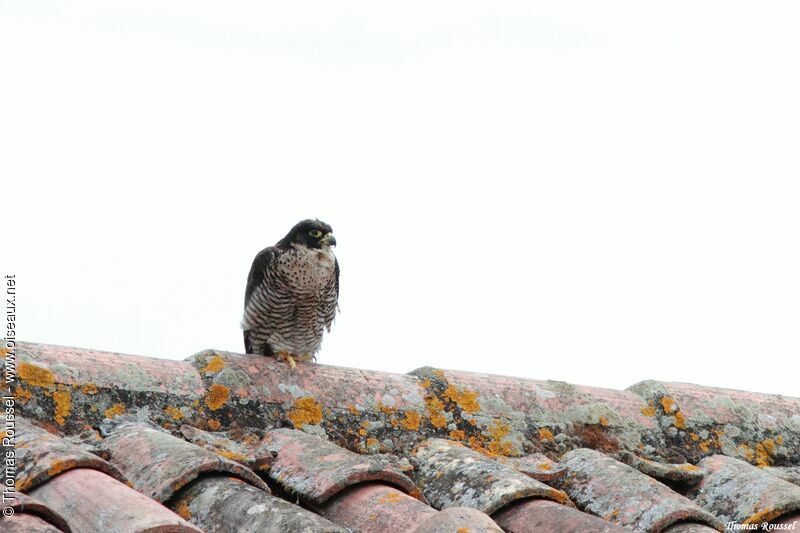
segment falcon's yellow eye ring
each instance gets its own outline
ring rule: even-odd
[[[309,233],[309,235],[315,238],[318,238],[322,236],[322,232],[319,230],[311,230]]]

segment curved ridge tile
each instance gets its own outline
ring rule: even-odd
[[[567,476],[553,483],[567,492],[579,508],[624,526],[650,532],[658,532],[677,522],[697,522],[722,530],[723,524],[713,515],[683,496],[637,470],[602,453],[588,449],[577,449],[564,455],[559,463],[567,469]]]
[[[720,454],[736,457],[758,466],[771,466],[795,465],[800,452],[800,398],[670,382],[646,381],[630,386],[628,390],[641,396],[647,403],[647,412],[662,428],[666,446],[676,455],[669,461],[697,463],[703,457]]]
[[[26,416],[34,420],[57,425],[58,429],[70,433],[79,433],[85,423],[97,428],[105,418],[112,418],[124,410],[137,411],[146,406],[148,414],[155,413],[166,421],[172,419],[162,415],[164,409],[181,407],[189,414],[191,405],[205,396],[205,389],[197,371],[191,364],[185,362],[42,344],[18,343],[17,349],[19,386],[18,393],[28,396],[24,409]]]
[[[241,480],[224,476],[210,476],[200,478],[183,489],[170,503],[170,508],[208,533],[253,532],[331,533],[347,533],[344,529],[316,514],[301,507],[271,495]]]
[[[17,472],[16,487],[17,491],[30,491],[64,472],[78,468],[91,468],[124,482],[128,481],[116,467],[99,457],[29,422],[25,418],[18,417],[16,432],[16,459],[18,468]]]
[[[108,452],[111,462],[119,467],[132,482],[134,487],[144,494],[160,502],[165,502],[184,486],[202,474],[221,473],[237,477],[268,493],[270,488],[261,479],[245,466],[147,425],[132,423],[128,423],[119,426],[109,434],[103,443],[103,448]]]
[[[758,523],[771,521],[779,517],[800,512],[800,487],[792,484],[738,459],[721,455],[714,455],[701,461],[700,466],[707,472],[695,495],[695,501],[715,514],[725,522]]]
[[[442,439],[430,439],[418,447],[414,452],[412,460],[416,467],[415,477],[424,495],[435,508],[460,507],[472,507],[490,515],[497,510],[523,498],[534,497],[552,500],[561,503],[567,503],[569,500],[566,494],[529,477],[513,468],[488,458],[458,443]]]
[[[419,494],[412,480],[381,456],[360,455],[340,447],[330,442],[297,430],[287,429],[276,429],[268,432],[265,441],[266,448],[275,456],[268,475],[288,491],[316,504],[323,504],[332,496],[349,486],[369,481],[382,481],[397,487],[416,498]]]
[[[162,533],[203,533],[168,509],[137,491],[98,471],[87,469],[75,469],[58,476],[33,491],[33,496],[45,501],[62,515],[76,532],[118,532],[122,531]]]
[[[508,533],[551,533],[557,531],[561,533],[623,533],[631,530],[612,523],[601,518],[549,500],[535,499],[530,499],[507,506],[493,514],[492,518]]]

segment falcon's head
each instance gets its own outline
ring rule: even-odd
[[[284,246],[291,244],[299,245],[314,249],[319,249],[336,245],[336,240],[333,235],[331,226],[319,220],[314,220],[308,219],[300,222],[293,227],[289,232],[278,244]]]

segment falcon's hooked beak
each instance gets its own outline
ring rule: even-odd
[[[331,246],[336,246],[336,240],[332,233],[327,233],[320,241],[321,244]]]

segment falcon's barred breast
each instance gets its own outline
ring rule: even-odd
[[[254,259],[248,278],[245,296],[244,315],[242,323],[246,353],[278,356],[294,367],[294,359],[305,360],[312,359],[319,350],[324,330],[330,330],[337,308],[339,285],[339,265],[331,248],[337,244],[329,225],[318,220],[304,220],[294,226],[285,237],[273,246],[262,250]]]

